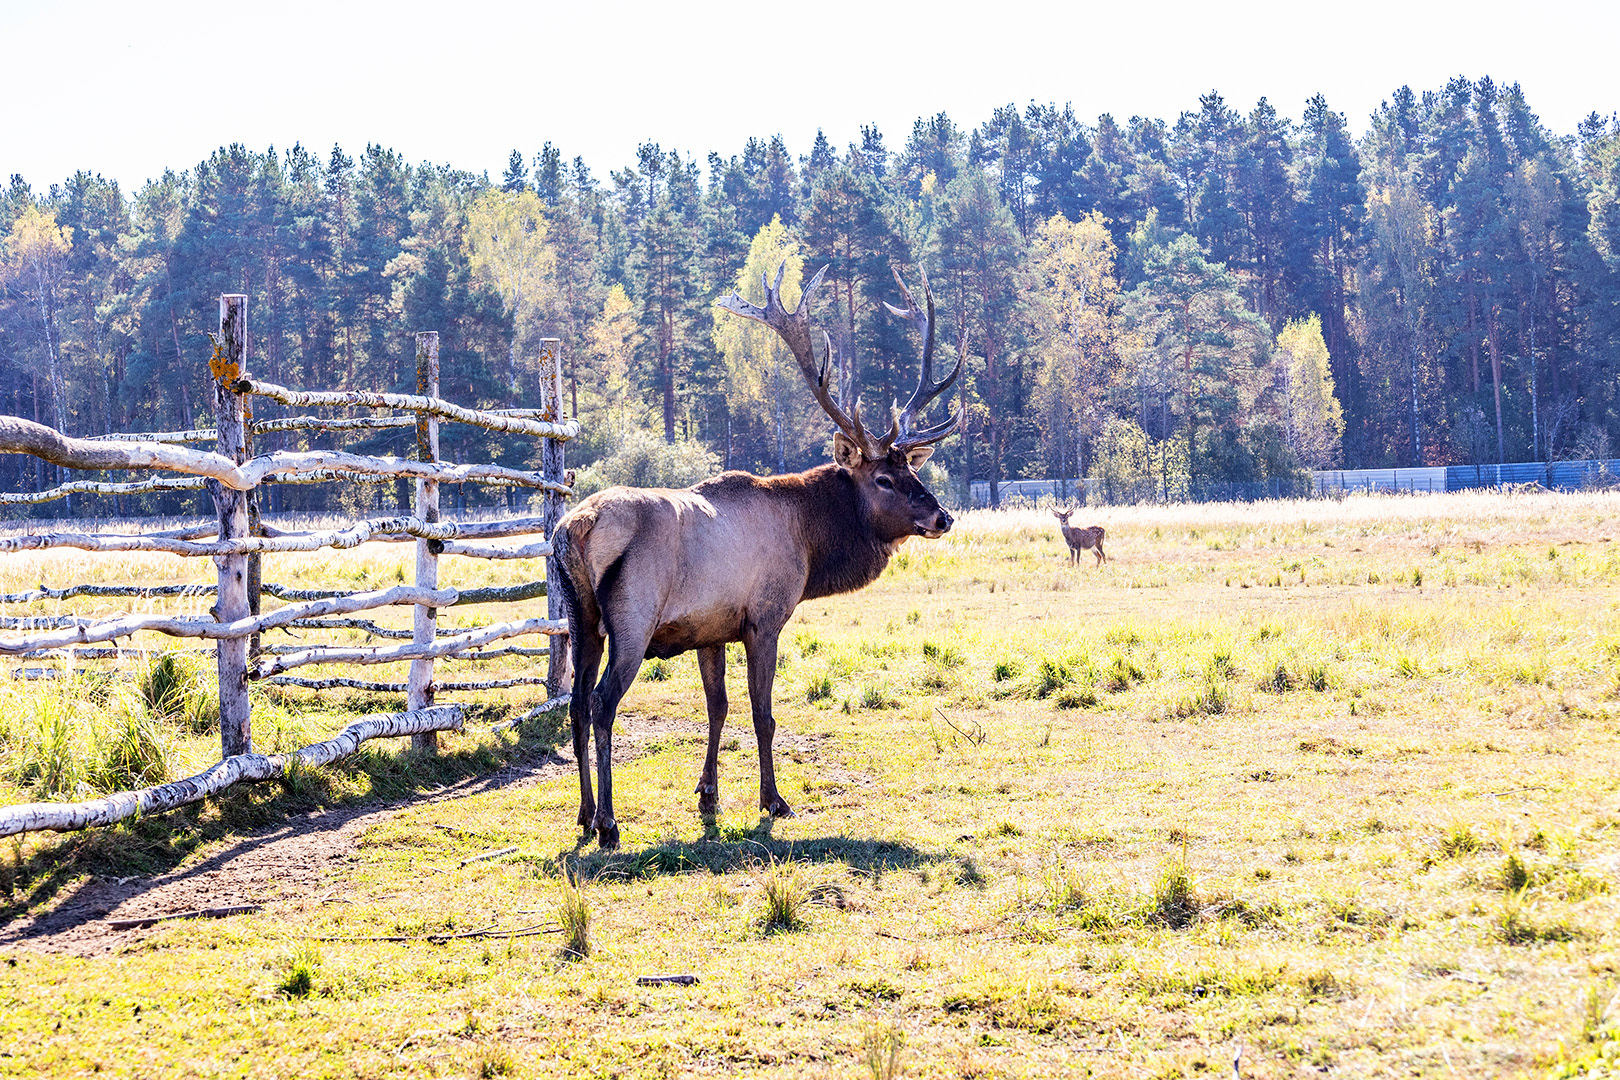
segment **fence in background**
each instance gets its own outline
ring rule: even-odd
[[[1376,492],[1432,493],[1533,484],[1557,491],[1573,491],[1620,485],[1620,459],[1383,469],[1327,470],[1312,473],[1309,485],[1280,478],[1257,482],[1212,482],[1201,485],[1195,498],[1170,501],[1254,501],[1263,499],[1320,496],[1359,491]],[[1034,501],[1043,497],[1079,504],[1100,505],[1159,501],[1163,499],[1127,497],[1110,498],[1110,493],[1096,481],[1024,479],[1000,482],[998,493],[1002,504],[1018,500]],[[991,506],[990,483],[976,480],[970,486],[974,507]]]
[[[0,604],[77,596],[154,597],[211,591],[216,598],[208,619],[139,613],[91,621],[74,616],[4,617],[0,628],[27,632],[0,637],[0,655],[65,658],[126,655],[115,643],[143,632],[215,641],[223,760],[197,777],[77,804],[37,803],[0,808],[0,837],[37,829],[71,830],[195,802],[239,782],[277,777],[291,766],[321,764],[353,752],[366,739],[411,736],[417,750],[435,750],[439,731],[460,729],[462,706],[436,704],[437,693],[545,682],[549,699],[530,713],[564,704],[565,648],[488,647],[515,637],[566,635],[566,624],[543,579],[512,586],[462,590],[438,587],[439,560],[447,555],[489,559],[544,559],[568,490],[562,444],[579,433],[577,422],[563,420],[559,341],[543,342],[539,409],[472,410],[439,398],[438,333],[417,334],[417,394],[298,391],[253,379],[247,372],[247,296],[230,294],[220,297],[220,328],[210,366],[216,428],[77,439],[18,417],[0,417],[0,452],[27,453],[65,467],[102,470],[164,469],[184,475],[123,483],[75,481],[39,493],[0,496],[0,502],[42,502],[76,495],[206,488],[215,506],[215,524],[144,534],[47,532],[0,538],[0,553],[58,547],[97,551],[155,551],[214,559],[217,585],[152,587],[79,585],[0,596]],[[406,693],[406,711],[363,717],[334,739],[285,756],[252,752],[249,682],[257,681],[315,687],[342,686]],[[256,492],[266,484],[393,481],[416,480],[412,515],[366,520],[326,531],[286,531],[261,520]],[[371,542],[414,543],[415,583],[369,592],[291,589],[261,579],[263,554],[349,548]],[[416,428],[417,458],[410,460],[322,450],[252,455],[254,434],[291,430],[324,431],[409,426]],[[543,439],[540,472],[485,464],[448,464],[439,459],[439,424],[448,421]],[[466,481],[531,488],[543,492],[540,517],[461,524],[440,520],[439,485]],[[547,676],[451,683],[434,681],[436,659],[481,660],[513,655],[548,658]],[[547,596],[548,615],[459,631],[439,627],[439,610],[460,605],[521,601]],[[328,644],[261,647],[260,635],[271,628],[360,630],[372,637],[410,639],[399,645],[344,647]],[[383,408],[415,415],[335,419],[309,415],[254,422],[249,404],[255,396],[297,408]],[[291,670],[326,664],[371,665],[406,662],[411,666],[405,683],[287,675]],[[393,605],[413,606],[412,630],[392,630],[352,615]],[[537,534],[541,541],[503,547],[485,541]],[[260,611],[264,594],[286,603],[271,613]],[[214,452],[189,449],[189,444],[210,441]]]

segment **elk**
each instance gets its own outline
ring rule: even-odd
[[[1068,510],[1053,510],[1054,516],[1060,521],[1060,530],[1069,548],[1069,560],[1072,566],[1077,563],[1082,552],[1088,549],[1093,549],[1098,567],[1108,559],[1102,547],[1106,531],[1100,526],[1078,528],[1070,526],[1069,519],[1076,510],[1072,508]]]
[[[581,795],[578,824],[610,851],[620,843],[612,792],[612,731],[617,709],[645,658],[666,658],[696,650],[710,729],[697,791],[699,813],[712,816],[719,809],[717,757],[728,704],[724,681],[726,644],[742,643],[759,758],[761,809],[776,818],[793,815],[777,788],[774,771],[772,694],[780,633],[800,601],[861,589],[878,577],[901,544],[914,535],[936,540],[954,523],[916,474],[938,443],[956,430],[959,414],[931,427],[918,425],[919,414],[960,375],[961,359],[945,380],[933,382],[934,307],[925,275],[921,309],[895,271],[905,309],[884,305],[918,329],[922,340],[921,376],[906,406],[894,408],[888,433],[875,440],[862,423],[859,400],[847,414],[835,401],[828,384],[832,342],[823,332],[826,359],[817,365],[809,319],[812,298],[828,267],[814,275],[791,314],[780,301],[785,263],[766,287],[763,308],[734,294],[716,302],[720,309],[767,324],[786,342],[820,406],[837,427],[832,437],[833,461],[796,474],[764,477],[731,470],[682,490],[610,488],[585,499],[561,520],[553,533],[553,580],[559,582],[569,625],[573,677],[570,713]],[[586,756],[594,732],[597,790],[594,796]],[[593,689],[606,642],[607,668]]]

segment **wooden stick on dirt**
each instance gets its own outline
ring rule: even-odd
[[[475,862],[490,860],[514,853],[520,850],[515,846],[509,846],[465,858],[460,861],[457,867],[464,867],[469,864]]]
[[[670,974],[668,975],[653,975],[639,976],[636,981],[637,986],[671,985],[690,986],[700,983],[700,978],[695,974]]]
[[[255,913],[262,910],[261,905],[251,904],[198,909],[162,915],[136,918],[104,920],[109,929],[124,930],[146,928],[165,921],[199,918],[217,919],[236,915]]]

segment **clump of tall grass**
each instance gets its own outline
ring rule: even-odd
[[[563,956],[572,959],[582,959],[589,955],[591,946],[589,933],[591,918],[590,906],[585,894],[583,881],[571,871],[565,870],[558,903],[558,917],[562,930],[563,943],[560,950]]]
[[[760,892],[762,907],[759,917],[760,926],[767,934],[799,930],[805,923],[803,909],[809,898],[809,894],[798,866],[790,860],[779,862],[774,859],[759,875]]]
[[[306,940],[282,960],[282,976],[278,981],[276,989],[279,994],[289,999],[306,997],[313,991],[323,957],[318,945]]]
[[[120,687],[109,694],[101,687],[85,685],[83,680],[67,679],[56,685],[32,688],[30,693],[0,704],[0,777],[43,799],[74,797],[153,785],[167,778],[173,754],[171,734],[137,696]]]
[[[159,654],[137,672],[136,685],[146,706],[154,715],[174,720],[194,734],[205,734],[218,729],[219,713],[217,686],[210,677],[209,664],[204,656],[170,649]]]

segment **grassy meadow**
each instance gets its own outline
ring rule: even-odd
[[[1081,511],[1074,523],[1105,525],[1110,563],[1073,567],[1047,511],[970,512],[944,540],[910,542],[868,590],[803,605],[784,634],[775,696],[778,784],[798,816],[762,822],[741,652],[734,649],[718,818],[699,819],[694,792],[707,727],[694,658],[648,662],[620,712],[614,794],[624,847],[610,856],[578,838],[577,793],[562,717],[505,727],[543,688],[456,695],[478,706],[432,761],[375,743],[344,765],[113,829],[0,842],[0,1076],[1195,1077],[1240,1076],[1563,1077],[1620,1075],[1620,495],[1467,495]],[[125,673],[0,684],[0,802],[71,797],[186,775],[218,759],[207,652],[122,663]],[[105,887],[140,890],[228,869],[295,824],[370,808],[313,886],[220,889],[220,903],[260,903],[259,913],[98,934],[91,917],[71,937],[19,932]],[[0,592],[79,581],[208,582],[204,560],[46,551],[0,558]],[[329,736],[356,713],[400,706],[388,695],[256,688],[255,746],[283,750]],[[350,552],[266,557],[264,578],[302,587],[387,585],[407,576],[408,546],[372,545]],[[528,580],[542,565],[447,559],[441,579],[454,586]],[[118,599],[12,604],[7,614],[112,613]],[[446,665],[446,678],[539,673],[542,660]],[[522,610],[451,609],[447,622],[501,621]],[[209,599],[142,601],[154,610],[205,612]],[[697,974],[698,984],[638,986],[638,975]],[[346,673],[402,680],[403,666]]]

